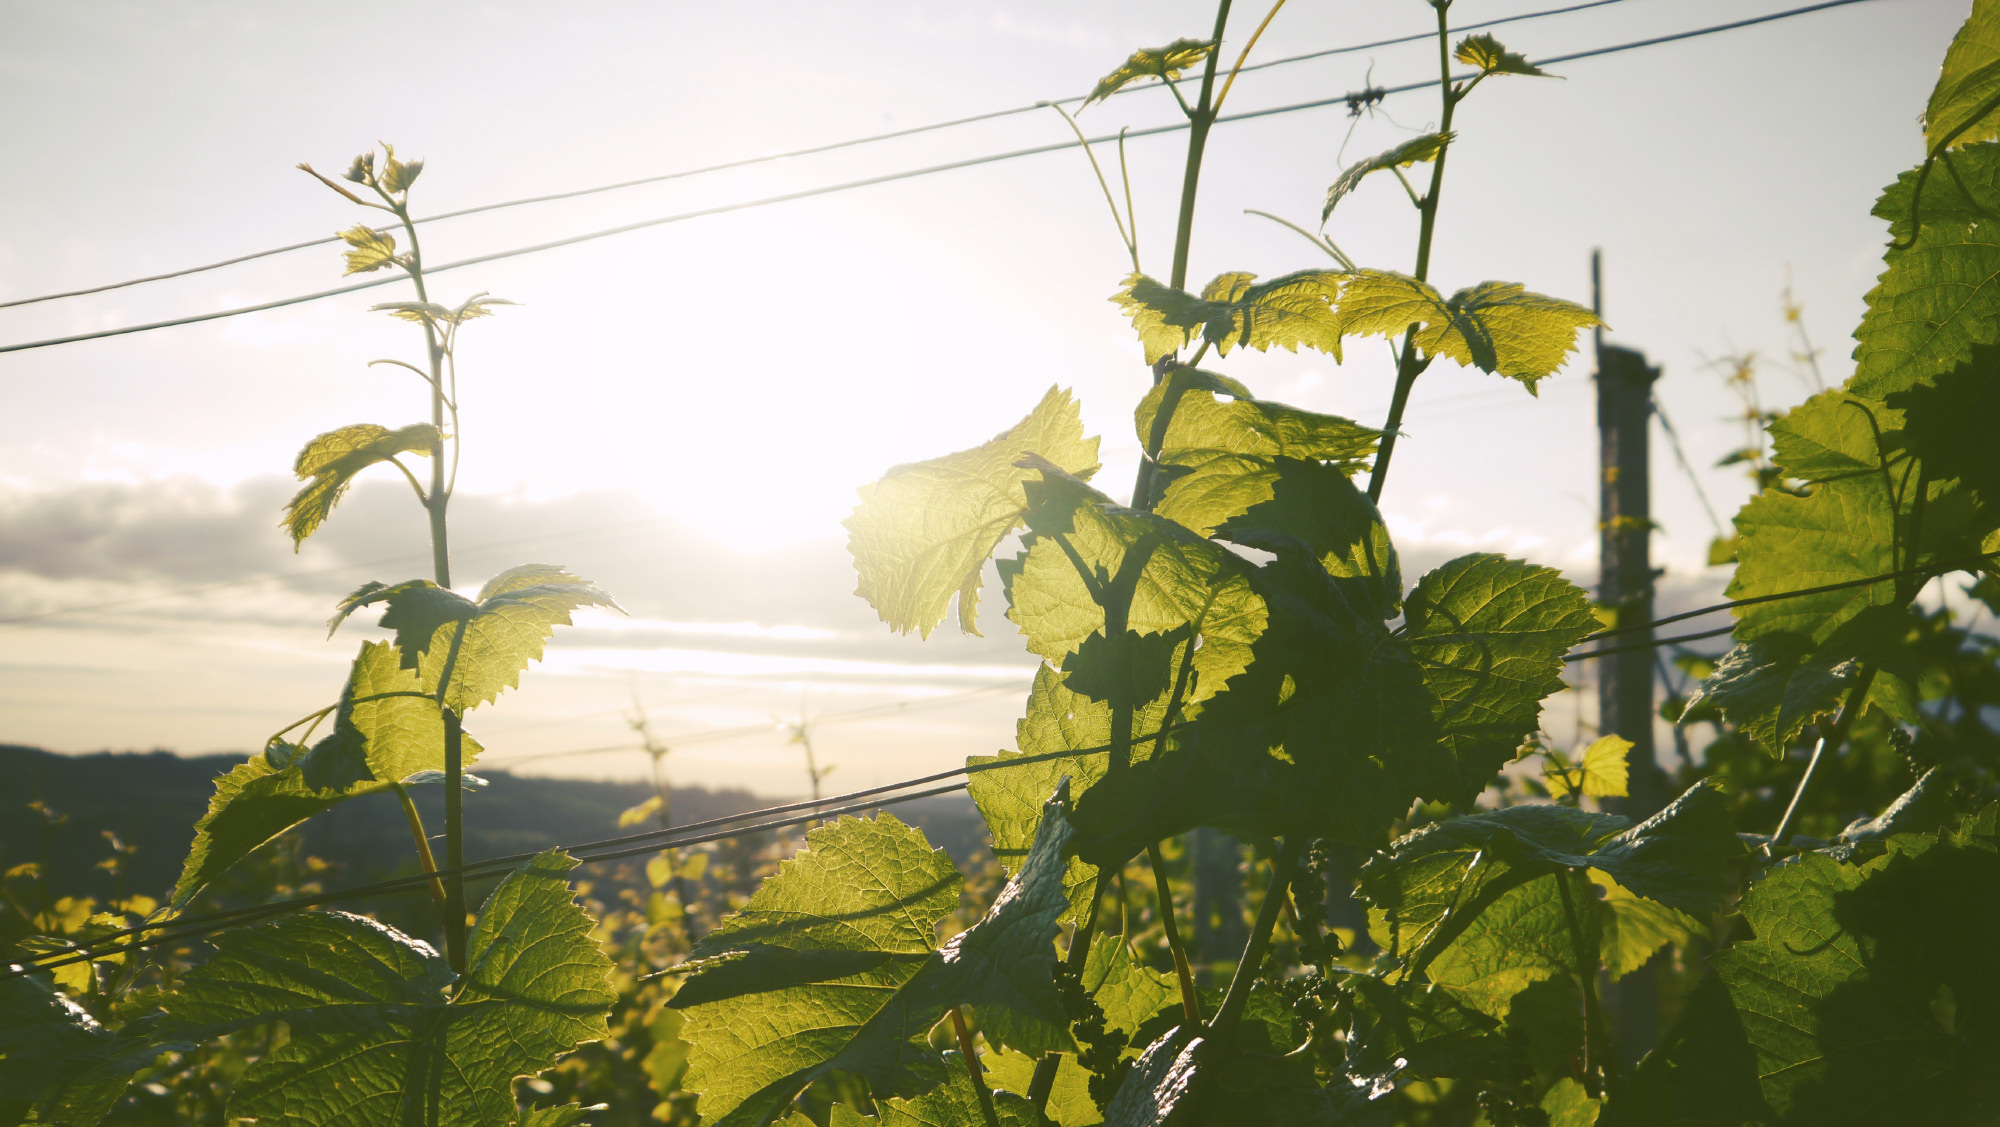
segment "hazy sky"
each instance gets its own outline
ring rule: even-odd
[[[800,760],[773,720],[829,714],[815,746],[855,786],[940,768],[1009,742],[1029,662],[991,597],[984,639],[894,637],[854,596],[839,525],[860,486],[892,464],[964,448],[1013,423],[1053,384],[1074,388],[1107,454],[1102,484],[1122,495],[1138,452],[1129,413],[1147,378],[1131,333],[1107,299],[1129,267],[1086,162],[1071,150],[672,225],[438,276],[433,294],[451,301],[484,289],[524,304],[467,329],[461,355],[466,457],[455,514],[456,574],[471,584],[514,562],[560,562],[612,589],[633,616],[589,615],[514,692],[467,720],[494,760],[630,743],[622,715],[637,697],[666,736],[757,727],[732,739],[693,740],[668,761],[678,779],[801,790]],[[0,300],[98,284],[314,238],[356,221],[355,209],[295,170],[302,159],[332,173],[379,138],[429,162],[413,199],[420,214],[619,181],[1078,94],[1135,47],[1206,35],[1213,14],[1197,3],[352,4],[0,2],[0,133],[13,170],[0,184]],[[278,725],[333,700],[364,627],[327,640],[318,624],[348,588],[425,573],[421,520],[398,480],[369,478],[298,556],[276,527],[294,453],[310,435],[352,422],[423,419],[422,385],[371,358],[421,355],[415,330],[365,310],[389,289],[199,325],[0,356],[0,620],[0,725],[0,740],[53,747],[252,751]],[[1779,298],[1788,280],[1836,382],[1884,243],[1874,197],[1921,153],[1916,119],[1965,0],[1875,0],[1791,20],[1557,67],[1564,80],[1496,79],[1460,108],[1431,276],[1446,290],[1492,278],[1587,302],[1589,248],[1604,247],[1610,335],[1665,366],[1659,393],[1725,520],[1748,488],[1738,472],[1705,469],[1740,442],[1735,402],[1707,360],[1752,349],[1767,358],[1762,391],[1778,406],[1804,396]],[[1532,399],[1517,384],[1439,364],[1419,383],[1384,505],[1411,572],[1474,548],[1524,555],[1592,580],[1595,540],[1593,400],[1587,362],[1574,362]],[[1357,121],[1337,106],[1220,127],[1203,177],[1190,276],[1324,265],[1305,241],[1244,209],[1311,222],[1338,169],[1436,122],[1435,91],[1396,95]],[[1043,110],[939,133],[424,227],[426,259],[441,262],[689,210],[1064,139],[1061,119]],[[0,311],[0,344],[247,305],[340,284],[338,251],[323,247],[164,283]],[[1786,0],[1628,0],[1495,30],[1508,47],[1541,58],[1783,9]],[[1235,355],[1219,366],[1267,396],[1380,424],[1391,386],[1383,349],[1355,347],[1343,368],[1322,355]],[[1246,73],[1228,108],[1250,110],[1432,77],[1432,48],[1413,43]],[[1252,60],[1423,31],[1425,3],[1291,0]],[[1375,177],[1328,228],[1362,264],[1409,270],[1415,222],[1393,180]],[[1654,473],[1670,587],[1706,590],[1707,517],[1657,437]],[[1130,143],[1144,267],[1166,274],[1183,135]],[[1094,133],[1178,117],[1157,88],[1091,108],[1081,120]],[[533,769],[628,775],[644,757],[617,752],[537,761]],[[1459,0],[1455,25],[1535,10],[1534,0]],[[1263,8],[1240,6],[1224,53],[1232,58]]]

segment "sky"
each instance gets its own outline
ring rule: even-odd
[[[1130,267],[1088,163],[1072,149],[686,221],[437,275],[432,294],[451,303],[482,290],[522,303],[467,328],[460,351],[465,460],[452,510],[455,577],[471,586],[517,562],[559,563],[600,583],[630,613],[584,612],[513,692],[467,718],[492,764],[524,771],[632,778],[647,769],[628,721],[642,709],[677,781],[793,795],[805,789],[802,753],[784,726],[803,718],[835,790],[934,771],[1010,743],[1033,663],[990,597],[980,637],[893,635],[856,596],[841,525],[861,487],[892,465],[974,446],[1023,416],[1052,384],[1073,389],[1105,450],[1100,485],[1122,497],[1138,457],[1129,412],[1148,381],[1135,337],[1108,299]],[[1208,34],[1213,10],[1194,3],[914,2],[293,4],[0,3],[0,140],[16,161],[0,185],[0,302],[156,273],[325,236],[361,217],[294,165],[335,173],[378,140],[428,162],[412,200],[419,215],[657,175],[1081,94],[1134,48]],[[376,358],[420,358],[418,331],[367,308],[409,294],[386,288],[241,317],[0,355],[0,740],[61,750],[255,751],[277,727],[332,702],[369,623],[322,629],[336,599],[359,583],[427,572],[422,516],[393,472],[365,478],[298,554],[277,526],[298,447],[336,425],[424,419],[422,384]],[[1587,304],[1591,249],[1603,248],[1607,339],[1646,352],[1694,472],[1685,475],[1656,431],[1652,470],[1667,602],[1711,599],[1727,578],[1704,564],[1712,527],[1694,483],[1725,522],[1750,488],[1738,468],[1712,468],[1744,438],[1720,357],[1755,353],[1766,406],[1797,403],[1815,384],[1795,355],[1805,327],[1827,383],[1838,382],[1886,239],[1872,202],[1922,151],[1917,119],[1965,0],[1873,0],[1774,23],[1552,67],[1561,79],[1495,79],[1460,107],[1430,276],[1445,291],[1495,278]],[[1596,441],[1590,363],[1582,352],[1540,391],[1441,361],[1418,382],[1382,507],[1410,575],[1474,549],[1525,557],[1594,583]],[[1311,226],[1337,172],[1437,122],[1435,90],[1392,95],[1357,117],[1339,105],[1221,125],[1211,139],[1196,210],[1190,281],[1237,269],[1271,277],[1328,260],[1252,208]],[[1065,140],[1061,118],[1039,109],[949,130],[424,226],[424,256],[436,264],[629,223]],[[185,278],[0,310],[0,345],[230,309],[340,285],[339,250],[324,245]],[[1508,47],[1538,59],[1779,10],[1785,0],[1625,0],[1493,29]],[[1393,374],[1382,349],[1354,347],[1345,356],[1237,353],[1211,364],[1269,397],[1381,425]],[[1435,48],[1419,43],[1342,54],[1243,74],[1228,110],[1274,107],[1434,77]],[[1291,0],[1256,47],[1252,62],[1425,31],[1429,5]],[[1127,146],[1143,269],[1167,274],[1185,134],[1168,132]],[[1411,269],[1415,217],[1392,178],[1371,177],[1326,229],[1362,265]],[[1171,96],[1153,87],[1089,108],[1079,121],[1092,135],[1176,120]],[[1458,0],[1454,27],[1560,5],[1553,0]],[[1232,60],[1264,10],[1240,6],[1224,41]],[[1556,702],[1550,729],[1570,733],[1582,704]]]

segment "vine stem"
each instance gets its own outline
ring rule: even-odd
[[[961,1007],[954,1006],[950,1012],[951,1021],[964,1063],[979,1102],[986,1127],[1001,1127],[991,1093],[984,1081],[971,1035],[963,1017]]]
[[[1208,1028],[1210,1035],[1226,1043],[1243,1013],[1260,966],[1269,947],[1276,922],[1288,898],[1287,894],[1303,850],[1301,835],[1293,834],[1286,839],[1275,862],[1271,879],[1248,945],[1236,968],[1221,1006]]]
[[[399,799],[412,835],[422,869],[430,878],[428,886],[435,905],[443,916],[447,900],[444,886],[437,874],[437,866],[419,813],[406,788],[399,783],[392,784]]]
[[[1782,848],[1788,841],[1797,812],[1824,755],[1830,750],[1837,750],[1844,741],[1849,727],[1863,706],[1876,673],[1876,666],[1864,666],[1858,680],[1850,690],[1830,730],[1820,736],[1803,774],[1772,837],[1770,849]]]
[[[1557,881],[1566,922],[1571,937],[1577,963],[1578,977],[1583,997],[1586,1027],[1584,1074],[1586,1092],[1593,1100],[1602,1096],[1601,1073],[1611,1060],[1608,1038],[1596,990],[1598,955],[1585,940],[1570,885],[1579,876],[1575,870],[1557,873]]]
[[[1080,977],[1087,963],[1100,903],[1111,882],[1113,866],[1100,867],[1086,917],[1078,921],[1064,960],[1065,971]],[[1027,1096],[1038,1114],[1042,1113],[1050,1096],[1061,1061],[1061,1053],[1051,1052],[1044,1055],[1037,1063],[1029,1084]]]
[[[1379,503],[1386,481],[1387,472],[1414,382],[1429,364],[1417,357],[1415,348],[1416,324],[1411,324],[1406,331],[1398,361],[1397,381],[1368,488],[1369,501]],[[1442,182],[1449,150],[1448,144],[1438,149],[1428,192],[1419,203],[1420,227],[1414,277],[1419,281],[1427,281]],[[1450,134],[1455,108],[1463,94],[1454,91],[1451,82],[1447,5],[1438,5],[1437,12],[1442,117],[1437,133]]]
[[[448,960],[454,971],[462,974],[466,968],[463,863],[463,730],[460,715],[443,703],[442,685],[439,704],[444,723],[445,799],[445,826],[447,867],[452,873],[445,886],[442,910]],[[435,582],[443,589],[451,586],[448,540],[447,509],[451,494],[444,452],[446,409],[444,360],[446,351],[430,318],[423,319],[428,363],[432,422],[438,436],[431,455],[431,488],[425,501],[431,541]],[[420,302],[429,303],[423,272],[420,243],[405,200],[394,200],[378,186],[378,190],[401,222],[410,245],[409,261],[405,266]],[[455,393],[451,413],[456,416]],[[456,448],[456,427],[451,438]]]
[[[1180,985],[1184,1015],[1190,1029],[1202,1021],[1199,1001],[1193,982],[1190,962],[1179,934],[1170,884],[1163,857],[1157,842],[1149,843],[1146,850],[1155,880],[1158,908],[1165,937],[1168,943]]]

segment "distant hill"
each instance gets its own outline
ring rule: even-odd
[[[244,760],[237,755],[178,756],[167,752],[60,755],[30,747],[0,744],[0,870],[25,862],[44,862],[53,895],[114,896],[111,878],[97,863],[111,854],[104,830],[136,848],[124,891],[159,896],[173,885],[192,839],[192,828],[213,794],[213,779]],[[648,784],[541,778],[480,771],[491,785],[466,799],[468,860],[603,839],[634,831],[617,827],[617,814],[652,795]],[[406,823],[392,795],[352,800],[306,823],[300,830],[307,853],[348,862],[344,884],[407,865],[412,852]],[[985,829],[968,797],[952,794],[893,807],[899,818],[919,826],[963,868],[986,852]],[[673,822],[683,824],[727,816],[779,802],[740,789],[714,790],[688,786],[671,791]],[[429,832],[440,833],[443,826],[440,787],[414,789]],[[47,829],[28,804],[38,798],[65,821]]]

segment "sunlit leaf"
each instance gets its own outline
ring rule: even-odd
[[[512,1123],[517,1115],[511,1081],[546,1069],[579,1044],[607,1036],[606,1014],[618,997],[610,981],[611,962],[591,937],[592,920],[574,900],[566,878],[576,861],[552,850],[509,875],[488,897],[467,940],[467,972],[461,977],[430,947],[370,919],[341,913],[303,914],[214,936],[215,955],[187,976],[167,1004],[172,1027],[200,1036],[282,1020],[290,1038],[247,1069],[230,1095],[229,1114],[309,1127],[351,1123],[476,1125]]]
[[[1142,274],[1129,275],[1123,288],[1111,299],[1123,309],[1139,335],[1150,364],[1198,338],[1205,339],[1225,356],[1238,345],[1264,351],[1276,346],[1292,351],[1304,346],[1341,358],[1341,329],[1332,305],[1347,275],[1339,271],[1305,270],[1256,284],[1248,273],[1228,273],[1214,279],[1199,298],[1168,287]]]
[[[1542,700],[1562,689],[1563,656],[1597,626],[1587,594],[1552,569],[1490,554],[1472,554],[1452,561],[1421,579],[1407,599],[1405,635],[1434,700],[1434,718],[1457,766],[1461,801],[1476,795],[1538,725]]]
[[[1886,268],[1867,297],[1867,309],[1856,332],[1855,374],[1847,386],[1851,393],[1878,401],[1952,369],[1969,358],[1974,345],[2000,343],[2000,225],[1990,217],[2000,211],[2000,145],[1988,140],[1948,154],[1949,169],[1938,168],[1926,179],[1921,200],[1921,233],[1914,246],[1886,252]],[[1912,236],[1911,199],[1918,173],[1912,169],[1887,188],[1872,212],[1889,223],[1891,238],[1899,244]]]
[[[1197,702],[1218,691],[1249,662],[1248,646],[1264,628],[1265,611],[1248,578],[1250,567],[1241,557],[1155,514],[1123,508],[1052,468],[1026,487],[1030,502],[1026,515],[1035,538],[1020,560],[1005,573],[1010,618],[1019,626],[1031,651],[1060,667],[1095,634],[1167,635],[1179,631],[1198,640],[1190,671],[1195,679],[1186,699]],[[1111,606],[1122,610],[1122,631],[1106,614]]]
[[[419,785],[444,781],[444,723],[435,701],[421,694],[417,676],[399,667],[395,649],[385,643],[364,643],[351,669],[332,733],[308,749],[281,741],[219,777],[207,811],[195,825],[195,836],[170,904],[177,911],[210,882],[260,846],[295,825],[349,799],[389,791],[394,784]],[[484,749],[468,734],[462,736],[463,763],[470,765]]]
[[[947,1078],[946,1064],[924,1042],[926,1031],[954,1005],[972,1004],[990,1041],[1032,1053],[1071,1046],[1053,982],[1056,921],[1067,905],[1061,884],[1063,846],[1070,835],[1059,791],[1042,819],[1035,846],[983,920],[939,948],[935,926],[956,907],[962,882],[955,868],[918,833],[885,814],[871,821],[846,819],[808,831],[807,849],[784,863],[743,908],[697,944],[695,971],[670,1002],[687,1017],[681,1035],[693,1045],[685,1086],[701,1095],[704,1119],[721,1127],[767,1122],[816,1078],[838,1068],[864,1076],[876,1098],[917,1096]]]
[[[1575,765],[1568,767],[1553,761],[1545,768],[1543,782],[1552,797],[1560,799],[1575,791],[1586,797],[1624,797],[1628,795],[1628,771],[1627,756],[1633,747],[1633,742],[1612,733],[1600,737],[1589,745]]]
[[[1147,48],[1136,51],[1118,68],[1101,78],[1083,104],[1083,108],[1109,97],[1127,84],[1140,78],[1151,77],[1172,81],[1178,78],[1182,71],[1205,60],[1214,50],[1214,42],[1184,38],[1175,40],[1164,48]]]
[[[572,611],[593,605],[623,611],[606,592],[554,565],[531,564],[512,568],[490,579],[473,600],[423,579],[390,586],[370,582],[343,599],[330,625],[334,628],[357,609],[378,603],[387,604],[380,625],[395,632],[401,667],[416,671],[423,691],[435,695],[445,683],[441,704],[460,714],[517,685],[520,673],[540,657],[556,626],[570,624]]]
[[[397,263],[395,238],[391,233],[370,228],[365,225],[357,226],[337,233],[351,249],[345,252],[346,267],[344,274],[349,275],[362,272],[369,272]]]
[[[1421,134],[1371,158],[1349,165],[1328,188],[1323,206],[1322,224],[1328,219],[1340,200],[1353,191],[1369,173],[1433,161],[1457,136],[1452,132]]]
[[[1489,282],[1458,291],[1448,299],[1423,281],[1393,272],[1367,269],[1351,274],[1338,303],[1338,334],[1397,337],[1413,326],[1419,326],[1414,345],[1425,354],[1446,356],[1462,364],[1522,381],[1533,392],[1538,381],[1559,369],[1575,346],[1577,331],[1602,323],[1593,312],[1574,303],[1527,291],[1517,283]]]
[[[1454,51],[1454,58],[1479,69],[1482,74],[1510,74],[1547,77],[1548,73],[1530,64],[1524,56],[1506,50],[1493,35],[1481,33],[1462,40]]]
[[[1769,870],[1743,897],[1744,939],[1710,958],[1713,969],[1639,1078],[1658,1084],[1662,1101],[1717,1122],[1754,1119],[1786,1127],[1858,1127],[1888,1118],[1915,1124],[1985,1123],[2000,1104],[2000,1042],[1993,1019],[2000,1010],[2000,981],[1992,972],[1991,952],[2000,941],[2000,875],[1990,807],[1957,831],[1892,836],[1885,854],[1859,865],[1811,853]]]
[[[1994,103],[2000,96],[2000,4],[1992,0],[1974,0],[1972,11],[1947,50],[1938,79],[1924,113],[1926,151],[1938,151],[1941,146],[1959,147],[2000,137],[2000,117],[1996,117]]]
[[[1448,819],[1412,833],[1363,866],[1360,888],[1370,903],[1370,932],[1378,944],[1404,958],[1442,960],[1434,974],[1484,1011],[1504,1016],[1505,999],[1537,978],[1575,965],[1564,930],[1553,880],[1573,869],[1599,870],[1632,894],[1698,917],[1715,909],[1726,893],[1728,871],[1742,851],[1720,792],[1700,783],[1644,823],[1559,805],[1520,805]],[[1532,942],[1547,955],[1536,960],[1508,954]],[[1450,949],[1470,933],[1466,947],[1454,954]],[[1483,914],[1497,906],[1498,915],[1480,924]]]
[[[1038,475],[1018,465],[1023,457],[1033,453],[1078,476],[1087,477],[1097,469],[1098,439],[1084,437],[1077,406],[1066,391],[1053,387],[1023,421],[979,447],[932,460],[899,466],[860,491],[862,501],[845,523],[859,582],[856,590],[894,630],[926,636],[941,621],[953,596],[958,595],[960,628],[977,634],[975,611],[984,563],[1004,536],[1022,526],[1026,499],[1024,482]]]
[[[441,441],[438,430],[428,424],[415,424],[393,431],[375,424],[360,424],[321,434],[306,444],[295,461],[294,472],[301,481],[311,480],[287,503],[285,526],[297,546],[321,525],[355,476],[365,469],[406,452],[428,457]]]

